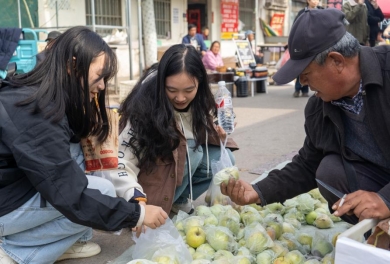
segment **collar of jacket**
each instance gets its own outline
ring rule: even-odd
[[[389,84],[384,83],[383,79],[385,78],[389,79],[390,67],[390,48],[385,46],[374,47],[376,48],[363,47],[359,55],[360,59],[359,66],[360,64],[361,75],[363,86],[363,95],[364,105],[369,125],[379,148],[381,149],[384,156],[387,160],[390,160],[390,145],[388,139],[389,138],[390,124],[387,120],[388,110],[384,109],[388,107],[388,99],[390,92],[387,90],[390,89]],[[338,129],[342,138],[344,135],[344,129],[341,117],[341,109],[337,106],[333,105],[329,102],[323,102],[323,117],[329,117]],[[320,100],[320,98],[315,98]]]
[[[381,68],[379,61],[374,51],[371,47],[366,47],[362,46],[358,56],[359,56],[359,66],[361,74],[362,83],[363,89],[363,93],[366,88],[372,89],[374,87],[378,86],[383,87],[383,80]],[[334,108],[340,108],[337,106],[333,105],[329,102],[324,102],[324,106],[323,117],[329,116],[333,116]]]

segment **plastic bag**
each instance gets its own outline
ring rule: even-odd
[[[184,264],[188,264],[192,262],[192,257],[188,249],[181,236],[170,219],[167,219],[166,223],[160,227],[155,229],[151,229],[149,228],[137,238],[136,236],[132,236],[135,243],[133,252],[132,257],[134,259],[145,259],[152,260],[157,258],[166,256],[171,259],[177,260],[177,263]]]
[[[208,206],[211,206],[215,204],[220,204],[225,205],[232,204],[231,199],[227,196],[226,196],[221,193],[220,186],[215,184],[214,181],[211,181],[206,196],[205,200]],[[221,140],[221,155],[219,160],[212,160],[211,163],[212,174],[215,175],[222,170],[233,166],[229,155],[225,147],[226,146],[227,138],[226,139],[224,143]]]

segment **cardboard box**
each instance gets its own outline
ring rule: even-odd
[[[161,58],[165,52],[170,46],[161,46],[157,48],[157,59],[159,62]]]
[[[222,59],[225,67],[226,66],[227,68],[231,67],[229,68],[236,68],[236,57],[234,56],[230,56],[228,57],[223,57]]]
[[[374,247],[373,246],[364,244],[364,233],[376,226],[377,221],[373,219],[365,219],[341,234],[339,236],[336,243],[335,253],[335,264],[368,264],[366,263],[385,264],[390,263],[390,251]]]

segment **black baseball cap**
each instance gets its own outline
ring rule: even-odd
[[[51,40],[56,38],[57,37],[61,35],[61,32],[57,31],[51,31],[48,35],[47,39],[45,41]]]
[[[326,9],[308,9],[303,12],[293,25],[289,36],[288,43],[290,58],[281,69],[279,69],[273,77],[274,81],[280,84],[284,84],[289,82],[296,78],[312,61],[316,55],[335,45],[346,33],[346,28],[344,23],[345,17],[344,13],[335,8],[330,8]]]

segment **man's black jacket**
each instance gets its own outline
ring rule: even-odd
[[[309,100],[305,110],[305,125],[306,137],[303,147],[299,150],[299,154],[294,157],[291,163],[287,164],[282,170],[274,170],[270,172],[268,177],[261,181],[255,184],[260,191],[263,197],[262,204],[277,202],[282,202],[288,199],[317,187],[315,177],[316,171],[321,161],[327,154],[334,153],[342,155],[348,160],[361,160],[361,158],[351,152],[346,150],[344,146],[344,128],[341,116],[341,111],[340,107],[333,105],[329,102],[324,102],[319,98],[312,96]],[[364,107],[366,115],[369,121],[369,126],[377,144],[382,152],[386,160],[390,162],[390,46],[380,46],[375,48],[363,47],[359,55],[360,61],[360,69],[362,78]],[[390,184],[383,187],[378,193],[385,199],[386,204],[390,205]],[[323,78],[329,78],[332,76],[326,76]]]

